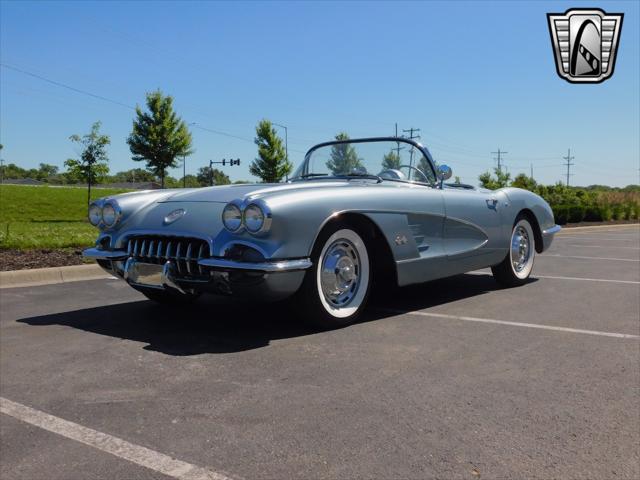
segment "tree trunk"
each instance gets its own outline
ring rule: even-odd
[[[161,169],[161,189],[164,189],[164,181],[165,173],[164,169],[165,168]]]

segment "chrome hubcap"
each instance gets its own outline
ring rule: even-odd
[[[522,271],[528,263],[530,256],[530,241],[528,232],[524,227],[518,226],[513,233],[511,243],[511,256],[513,267],[516,272]]]
[[[327,249],[322,260],[321,267],[321,289],[327,301],[331,304],[337,307],[342,307],[348,304],[353,298],[357,292],[360,284],[360,260],[355,246],[349,241],[345,239],[339,239],[331,244]]]

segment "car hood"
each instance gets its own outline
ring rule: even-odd
[[[316,189],[322,189],[340,187],[348,187],[350,182],[340,181],[335,182],[331,181],[311,182],[300,182],[284,184],[248,184],[217,186],[202,188],[182,190],[178,190],[161,200],[160,203],[175,202],[200,202],[227,203],[236,199],[244,199],[250,197],[253,199],[267,197],[274,194],[289,193],[295,193],[303,190]]]

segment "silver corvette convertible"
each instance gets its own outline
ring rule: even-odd
[[[540,196],[514,187],[491,191],[447,182],[452,170],[444,165],[436,166],[428,150],[420,144],[403,138],[390,137],[326,142],[312,147],[287,183],[217,186],[208,188],[149,191],[122,194],[97,200],[89,208],[89,221],[100,230],[95,247],[84,251],[84,256],[96,259],[100,266],[156,302],[183,303],[205,293],[228,295],[257,300],[280,300],[289,297],[301,302],[308,318],[322,327],[337,327],[354,321],[365,307],[371,288],[384,283],[403,287],[490,266],[496,280],[507,287],[524,284],[531,274],[536,254],[547,250],[560,227],[555,224],[551,208]]]

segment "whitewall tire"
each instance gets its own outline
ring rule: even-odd
[[[493,275],[498,282],[506,286],[516,286],[524,284],[528,279],[532,271],[535,259],[536,250],[534,229],[527,218],[519,215],[512,229],[508,253],[503,261],[492,268]]]
[[[368,249],[362,237],[350,226],[343,224],[335,224],[325,229],[316,242],[312,256],[313,267],[307,272],[300,296],[306,310],[310,310],[311,315],[309,320],[316,325],[325,328],[333,328],[347,325],[355,321],[365,308],[371,284],[371,267]]]

